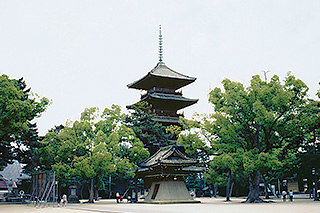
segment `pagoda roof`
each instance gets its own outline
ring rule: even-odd
[[[191,83],[195,81],[197,79],[194,77],[190,77],[186,75],[177,72],[173,70],[166,66],[167,65],[163,62],[161,61],[157,63],[157,64],[154,68],[143,77],[136,81],[132,83],[127,85],[128,88],[140,89],[144,90],[148,90],[154,87],[173,89],[178,89]]]
[[[171,166],[189,166],[194,165],[198,163],[198,161],[194,159],[188,157],[180,151],[179,151],[178,147],[174,145],[170,145],[170,146],[163,147],[158,150],[155,154],[145,161],[138,166],[143,167],[154,167],[162,165]]]
[[[173,110],[175,111],[186,107],[194,104],[198,102],[198,99],[194,99],[186,98],[180,95],[170,94],[160,93],[154,92],[156,93],[149,93],[144,97],[140,100],[143,101],[147,101],[149,102],[157,109]]]

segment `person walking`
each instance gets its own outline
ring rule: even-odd
[[[292,202],[293,202],[293,191],[291,189],[289,192],[289,201]]]
[[[120,197],[120,195],[118,191],[116,194],[116,202],[119,203]]]
[[[283,202],[286,202],[286,198],[287,192],[284,190],[283,189],[282,194]]]
[[[67,205],[67,195],[65,194],[63,194],[61,202],[61,206],[66,207]]]

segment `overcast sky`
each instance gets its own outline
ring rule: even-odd
[[[158,27],[160,23],[163,27],[164,53],[164,61],[167,66],[181,73],[198,78],[195,82],[182,89],[185,97],[200,98],[198,103],[183,110],[189,119],[194,112],[203,113],[212,112],[212,107],[206,99],[210,88],[220,87],[222,79],[227,78],[248,85],[252,75],[263,75],[262,70],[270,70],[268,78],[275,74],[283,79],[288,71],[304,81],[310,88],[310,97],[315,98],[320,78],[320,1],[270,0],[233,0],[226,1],[208,0],[181,1],[169,0],[154,1],[150,0],[141,1],[75,0],[30,1],[0,0],[0,69],[2,73],[16,79],[23,77],[30,88],[35,92],[52,100],[52,104],[37,122],[42,135],[55,125],[64,124],[68,119],[75,120],[79,119],[80,114],[86,107],[97,106],[102,110],[116,103],[124,108],[140,99],[140,91],[126,88],[126,85],[140,78],[152,69],[158,61]]]

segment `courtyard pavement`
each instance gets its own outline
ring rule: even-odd
[[[66,207],[35,207],[31,205],[22,204],[18,205],[0,205],[0,213],[38,213],[42,212],[49,213],[88,213],[93,212],[116,213],[196,213],[217,212],[222,213],[226,212],[237,213],[272,213],[276,212],[285,213],[320,213],[320,201],[313,201],[313,199],[308,199],[308,195],[295,195],[293,202],[282,202],[282,200],[277,198],[268,200],[273,202],[258,204],[248,204],[240,203],[246,199],[244,198],[231,198],[232,202],[225,202],[225,198],[221,197],[217,198],[197,198],[197,200],[201,200],[201,203],[195,204],[146,204],[140,203],[136,204],[123,202],[123,203],[118,204],[113,200],[101,200],[92,204],[85,203],[75,204],[70,204]]]

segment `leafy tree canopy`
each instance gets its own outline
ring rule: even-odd
[[[132,129],[137,137],[142,141],[144,145],[152,154],[156,152],[159,148],[170,144],[170,139],[174,139],[177,129],[164,126],[160,123],[151,118],[155,116],[151,113],[152,105],[145,101],[143,101],[131,106],[129,115],[126,116],[125,120],[125,124]]]
[[[11,79],[6,75],[1,75],[0,78],[0,170],[4,168],[7,164],[12,162],[13,159],[17,157],[22,148],[22,144],[25,142],[26,134],[30,134],[29,130],[32,125],[33,130],[35,127],[30,122],[35,118],[40,116],[47,108],[49,104],[49,100],[46,98],[39,98],[37,94],[32,93],[30,88],[28,89],[23,79],[15,80],[16,79]]]
[[[52,169],[56,171],[57,178],[62,184],[66,185],[68,181],[71,177],[79,177],[83,180],[90,182],[90,194],[89,201],[93,203],[93,190],[104,189],[103,177],[111,174],[123,177],[129,177],[135,175],[136,164],[141,162],[150,156],[147,149],[143,147],[142,142],[137,138],[132,129],[128,128],[122,123],[124,116],[121,112],[121,108],[116,105],[112,105],[110,109],[106,108],[101,115],[97,107],[87,108],[81,113],[80,120],[74,122],[69,126],[62,128],[60,125],[57,130],[48,132],[42,142],[44,147],[38,149],[38,152],[43,170],[48,170]]]
[[[181,125],[182,123],[182,128],[183,130],[179,135],[177,142],[178,145],[183,145],[186,153],[187,154],[191,157],[195,159],[198,159],[200,163],[204,165],[208,163],[210,155],[214,154],[213,153],[210,145],[208,140],[204,137],[200,128],[201,128],[200,122],[196,119],[200,116],[198,114],[194,114],[192,121],[181,117],[180,120]]]
[[[233,82],[228,79],[222,80],[223,89],[217,88],[213,89],[209,94],[209,102],[213,104],[215,113],[208,116],[203,119],[203,128],[206,138],[210,140],[212,148],[218,158],[213,161],[215,166],[220,167],[226,167],[232,171],[236,171],[240,169],[247,172],[249,179],[249,189],[248,202],[261,202],[258,193],[259,183],[261,174],[264,175],[273,170],[278,170],[282,168],[286,161],[292,160],[295,156],[306,132],[313,128],[317,124],[309,119],[312,114],[312,105],[316,102],[307,98],[308,87],[299,79],[288,73],[282,85],[278,76],[274,75],[269,82],[262,81],[259,76],[252,76],[250,87],[246,87],[238,82]],[[221,164],[222,159],[230,159],[228,164]],[[319,118],[317,113],[316,117]]]

